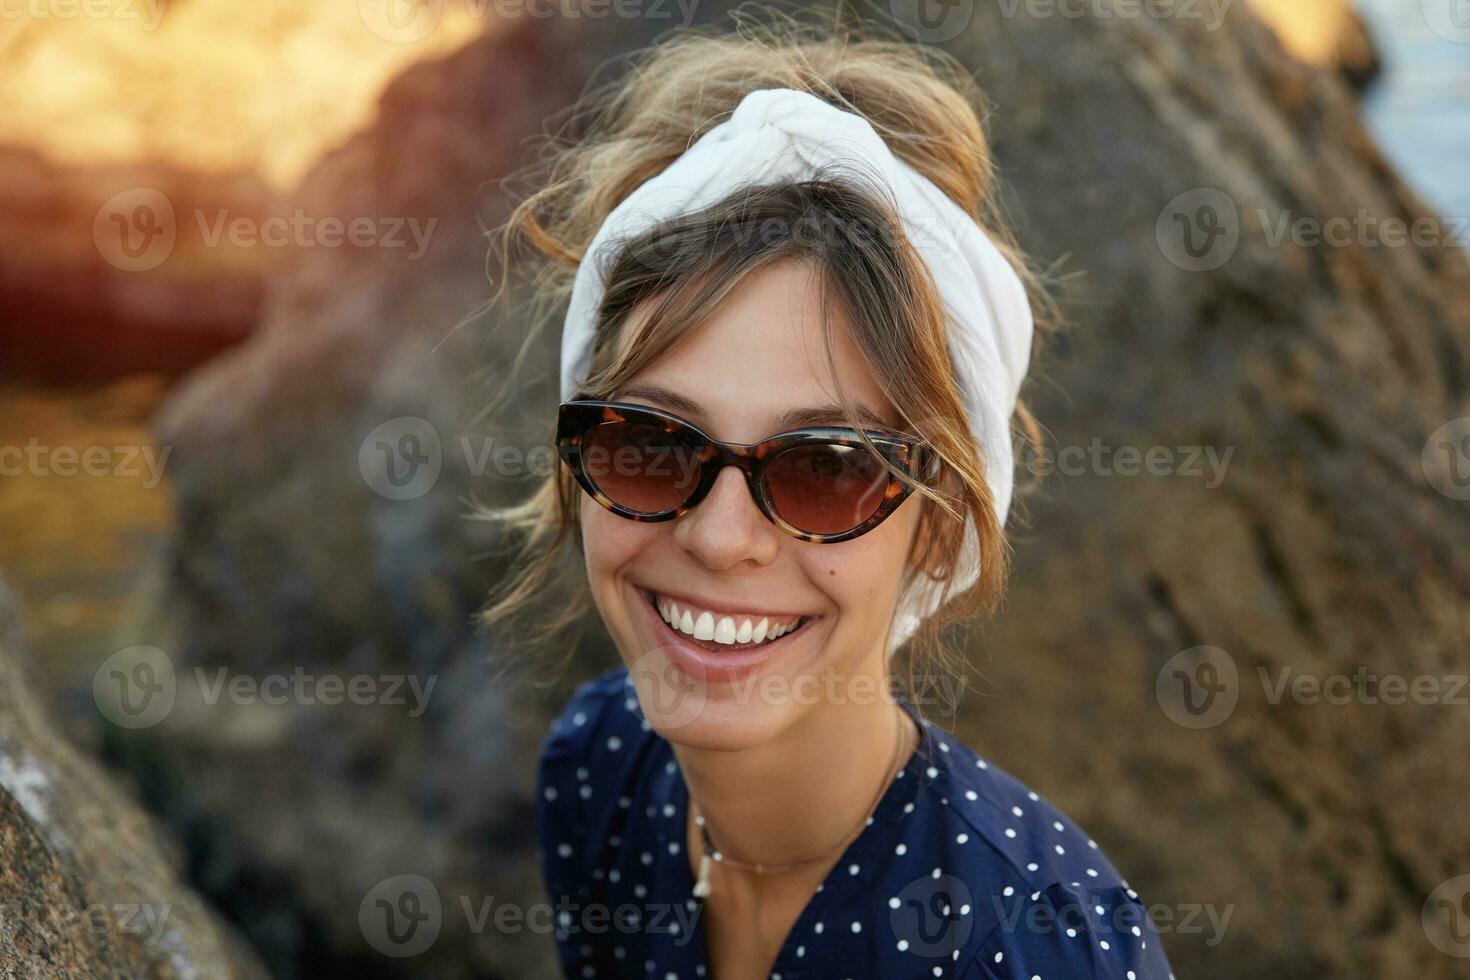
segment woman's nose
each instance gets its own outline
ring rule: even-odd
[[[710,569],[721,570],[732,568],[747,560],[760,566],[769,563],[777,553],[780,531],[771,524],[759,510],[741,471],[733,466],[727,466],[720,472],[709,492],[700,503],[677,520],[674,532],[676,541]]]

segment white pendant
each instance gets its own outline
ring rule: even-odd
[[[699,875],[698,879],[693,888],[693,895],[698,898],[707,898],[710,893],[709,873],[710,869],[710,858],[707,852],[701,855]]]

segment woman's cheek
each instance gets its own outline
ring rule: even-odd
[[[897,599],[897,591],[914,530],[912,521],[899,519],[904,516],[901,511],[877,528],[862,536],[840,544],[816,546],[824,552],[817,563],[813,579],[835,605],[852,619],[877,620],[886,616],[887,610]]]
[[[627,622],[632,611],[622,609],[622,590],[619,584],[619,574],[644,546],[644,537],[658,525],[641,524],[618,517],[589,499],[583,502],[580,516],[586,569],[594,600],[605,621],[610,627],[616,622]]]

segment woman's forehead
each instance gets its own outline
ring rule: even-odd
[[[698,422],[728,421],[733,425],[776,425],[774,431],[806,425],[845,424],[837,389],[845,392],[862,424],[880,428],[894,426],[897,413],[886,398],[853,339],[845,317],[835,304],[822,302],[820,282],[803,263],[781,262],[750,274],[710,315],[692,326],[623,387],[642,384],[651,401]],[[830,318],[833,363],[829,363],[824,340]],[[630,323],[626,336],[638,336],[640,323]]]

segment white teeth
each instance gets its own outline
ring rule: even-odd
[[[662,618],[674,629],[698,639],[728,645],[735,644],[760,643],[775,639],[794,630],[800,621],[773,627],[769,617],[761,617],[757,623],[752,617],[718,616],[706,610],[696,614],[690,608],[682,608],[674,601],[657,597],[656,606]]]

